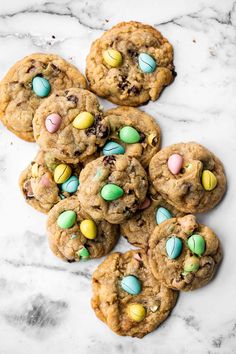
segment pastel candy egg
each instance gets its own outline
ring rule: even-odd
[[[130,126],[125,126],[120,130],[119,135],[120,139],[125,143],[132,144],[132,143],[136,143],[140,141],[140,135],[136,129]]]
[[[183,163],[183,159],[181,155],[177,154],[172,154],[169,158],[167,164],[169,169],[172,174],[177,175],[180,171],[182,167]]]
[[[34,163],[31,168],[31,174],[33,178],[37,178],[38,176],[39,168],[38,163]]]
[[[79,181],[77,177],[74,175],[69,178],[63,183],[62,183],[61,187],[62,191],[70,193],[75,193],[77,190],[79,185]]]
[[[153,147],[154,147],[156,146],[158,142],[158,138],[157,138],[156,134],[153,133],[149,135],[147,139],[149,145]]]
[[[61,228],[66,229],[70,228],[75,224],[77,217],[76,213],[75,212],[71,210],[67,210],[67,211],[62,212],[59,216],[57,220],[57,225]]]
[[[156,62],[152,56],[146,53],[140,53],[138,58],[139,68],[145,73],[150,73],[154,72],[157,66]]]
[[[80,130],[85,129],[86,129],[92,126],[94,122],[94,117],[91,113],[87,112],[80,112],[75,118],[73,122],[73,127]]]
[[[42,77],[38,76],[37,76],[33,78],[32,83],[32,88],[35,94],[40,97],[44,97],[48,96],[51,90],[51,86],[48,80]]]
[[[109,49],[103,52],[103,58],[106,63],[112,67],[117,67],[121,65],[122,63],[122,56],[120,52],[116,50],[112,49]]]
[[[144,319],[146,315],[146,311],[144,307],[140,304],[129,304],[127,308],[127,314],[130,319],[136,322],[140,322]]]
[[[184,271],[187,272],[194,272],[198,271],[199,267],[200,267],[200,263],[198,258],[196,256],[192,256],[190,257],[189,257],[185,260],[184,265]]]
[[[77,251],[76,253],[79,258],[81,258],[81,260],[86,260],[88,259],[90,255],[89,252],[86,247],[83,247],[83,248]]]
[[[203,237],[201,235],[197,234],[194,234],[190,237],[189,237],[187,242],[188,244],[189,249],[194,253],[200,256],[204,253],[205,249],[205,241]]]
[[[166,245],[166,251],[168,258],[173,259],[175,259],[180,256],[180,255],[182,251],[183,244],[181,239],[175,236],[173,236],[167,240]]]
[[[156,214],[156,222],[158,225],[165,221],[166,220],[172,218],[172,214],[169,211],[169,210],[163,207],[161,207],[157,209]]]
[[[83,220],[80,225],[80,229],[82,233],[86,238],[91,239],[95,239],[97,235],[97,227],[94,221],[93,220],[85,219],[87,220]]]
[[[55,168],[54,173],[54,179],[57,184],[61,184],[65,182],[70,177],[72,172],[71,167],[65,164],[60,164]]]
[[[103,199],[107,201],[112,201],[117,199],[121,197],[124,193],[123,189],[115,184],[109,183],[111,184],[107,184],[102,188],[100,193]]]
[[[106,156],[108,156],[114,154],[124,154],[125,152],[125,148],[121,145],[115,142],[111,141],[109,142],[104,146],[103,150],[103,154]]]
[[[61,119],[60,115],[56,113],[53,113],[48,116],[47,117],[45,121],[45,126],[49,133],[55,133],[60,127],[62,119]]]
[[[204,170],[202,174],[202,184],[205,190],[210,191],[214,189],[216,187],[217,183],[217,179],[215,175],[210,171],[208,170]]]
[[[129,275],[124,277],[121,282],[121,286],[123,290],[132,295],[138,295],[141,291],[141,283],[138,278],[132,275]]]

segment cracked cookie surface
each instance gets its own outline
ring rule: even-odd
[[[119,107],[114,109],[111,109],[105,112],[105,120],[107,120],[110,127],[109,141],[114,141],[122,145],[125,149],[125,154],[137,158],[145,169],[147,167],[152,157],[159,151],[161,140],[161,133],[159,125],[155,121],[151,116],[144,112],[138,109],[131,107]],[[135,143],[125,143],[120,139],[119,134],[120,130],[124,127],[133,127],[139,133],[140,137],[139,142]]]
[[[197,222],[195,216],[188,215],[181,218],[173,218],[165,221],[155,228],[150,238],[148,256],[149,264],[153,274],[157,279],[170,288],[178,290],[190,291],[201,287],[207,284],[212,278],[222,257],[222,253],[219,239],[210,228]],[[182,250],[179,255],[174,259],[169,258],[167,252],[167,242],[172,236],[181,240],[182,246]],[[197,253],[187,245],[191,235],[198,235],[193,243]],[[199,234],[204,241],[200,241],[205,245],[202,249],[200,255],[197,244]],[[196,268],[191,271],[185,271],[186,264]],[[172,252],[176,245],[172,244]]]
[[[220,160],[211,152],[203,146],[194,142],[187,143],[180,143],[169,146],[159,151],[152,159],[149,166],[149,173],[151,181],[156,189],[163,197],[167,201],[178,209],[186,213],[197,213],[209,211],[211,209],[220,202],[226,190],[226,179],[223,166]],[[168,168],[168,160],[172,154],[177,154],[181,156],[183,160],[182,167],[179,172],[180,173],[174,175]],[[213,190],[205,190],[202,183],[202,174],[204,170],[210,171],[215,176],[217,183]]]
[[[112,223],[118,224],[130,217],[135,213],[139,206],[145,199],[148,186],[147,176],[145,171],[139,162],[139,161],[134,158],[123,155],[112,155],[110,156],[101,157],[87,164],[80,174],[80,186],[78,196],[82,206],[93,218],[99,220],[104,219]],[[104,186],[110,184],[114,184],[122,188],[124,195],[115,200],[109,201],[104,200],[101,195],[101,190]]]
[[[108,256],[98,267],[93,274],[92,283],[93,294],[91,303],[97,317],[108,325],[113,331],[119,335],[136,337],[141,338],[155,329],[165,320],[176,303],[178,292],[169,289],[155,279],[149,269],[144,251],[138,250],[123,253],[114,253]],[[130,275],[135,276],[141,283],[141,292],[136,295],[131,295],[122,288],[121,284],[122,278]],[[128,315],[128,306],[138,304],[143,306],[145,310],[145,316],[143,320],[138,322],[131,319]]]
[[[83,220],[92,220],[91,216],[82,209],[77,197],[73,196],[61,201],[51,209],[48,215],[47,226],[47,230],[49,245],[53,253],[58,257],[65,261],[72,262],[81,260],[79,253],[82,250],[86,249],[88,252],[88,259],[100,258],[110,252],[117,242],[119,237],[119,227],[116,225],[110,225],[106,220],[99,221],[95,221],[97,232],[95,239],[87,239],[81,231],[80,225]],[[59,216],[66,211],[72,211],[76,213],[76,221],[72,227],[64,229],[59,226],[57,222]]]
[[[43,77],[49,81],[51,86],[51,94],[57,90],[59,90],[74,87],[86,88],[87,85],[84,77],[76,67],[57,55],[51,54],[35,53],[24,58],[16,63],[8,72],[2,80],[0,84],[0,118],[5,126],[11,131],[19,137],[28,141],[34,141],[32,122],[35,112],[38,107],[45,99],[36,95],[32,89],[32,79],[38,76]]]
[[[112,102],[120,105],[137,106],[142,104],[150,100],[155,101],[159,96],[164,87],[168,85],[173,81],[176,74],[174,70],[173,59],[173,47],[162,35],[162,34],[153,27],[137,22],[132,21],[130,22],[123,22],[118,24],[107,31],[98,39],[92,45],[87,60],[86,74],[92,91],[98,95],[106,98]],[[144,73],[140,68],[138,62],[138,57],[140,53],[145,53],[151,56],[156,62],[156,69],[151,73]],[[118,51],[122,57],[122,63],[117,67],[112,67],[104,61],[103,55],[105,51],[110,49]]]
[[[99,102],[94,94],[86,90],[74,88],[69,88],[71,89],[56,92],[58,93],[53,94],[45,100],[43,102],[37,110],[33,122],[35,140],[43,150],[51,152],[55,157],[62,161],[69,163],[77,163],[86,159],[97,151],[97,148],[103,146],[109,133],[109,128],[104,119]],[[82,112],[87,112],[94,117],[93,125],[85,129],[79,129],[73,126],[74,119]],[[49,115],[54,113],[58,114],[61,118],[61,122],[60,126],[56,132],[50,134],[45,125],[45,121]]]

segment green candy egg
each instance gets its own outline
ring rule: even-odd
[[[120,139],[125,143],[132,144],[132,143],[136,143],[140,141],[140,135],[137,130],[130,126],[125,126],[120,130],[119,135]]]
[[[201,235],[197,234],[194,234],[188,239],[187,243],[189,248],[193,253],[198,255],[200,256],[204,253],[205,249],[205,241],[203,237]]]
[[[107,201],[112,201],[117,199],[123,196],[124,192],[123,189],[115,184],[109,183],[111,184],[107,184],[102,188],[100,193],[102,198]]]
[[[81,260],[88,260],[90,255],[89,252],[86,247],[83,247],[83,248],[77,251],[76,253]]]
[[[184,263],[184,271],[187,272],[194,272],[198,271],[199,267],[200,267],[200,263],[198,257],[194,256],[190,256],[192,257],[187,258]]]
[[[67,210],[67,211],[62,212],[59,216],[57,220],[57,224],[60,228],[65,229],[71,228],[75,223],[76,221],[77,216],[75,212],[71,210]]]

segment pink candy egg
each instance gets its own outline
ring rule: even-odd
[[[50,185],[50,181],[46,175],[47,174],[45,174],[41,177],[40,182],[44,187],[49,187]]]
[[[183,163],[183,159],[181,155],[177,154],[172,154],[169,158],[167,164],[169,169],[172,174],[177,175],[180,171],[182,167]]]
[[[60,127],[62,119],[61,119],[60,115],[56,113],[53,113],[48,116],[47,117],[45,121],[45,126],[49,133],[55,133]]]

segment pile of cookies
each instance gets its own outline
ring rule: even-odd
[[[170,84],[176,75],[173,63],[173,47],[154,27],[135,22],[119,23],[93,43],[87,58],[86,74],[89,84],[77,68],[56,55],[44,54],[32,54],[14,65],[0,83],[0,116],[4,125],[19,137],[28,141],[36,141],[40,149],[36,157],[21,174],[19,184],[27,203],[39,211],[47,213],[47,229],[50,248],[56,256],[67,262],[84,261],[105,256],[114,248],[121,234],[132,245],[138,247],[123,254],[118,252],[108,255],[93,274],[92,285],[93,289],[92,306],[97,316],[119,335],[141,337],[152,331],[166,319],[175,304],[180,290],[187,291],[201,287],[211,280],[222,257],[219,239],[209,227],[198,223],[194,214],[209,211],[219,203],[226,191],[226,180],[222,163],[214,154],[195,142],[179,143],[160,149],[161,139],[160,127],[151,116],[134,107],[157,99],[164,87]],[[95,94],[122,106],[104,112]]]

